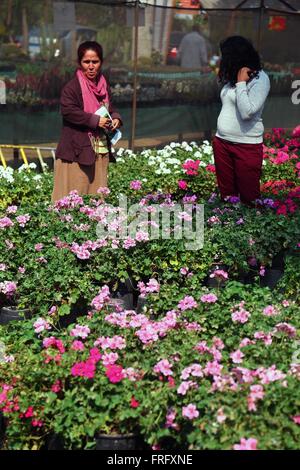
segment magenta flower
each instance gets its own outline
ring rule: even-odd
[[[124,376],[123,375],[123,369],[121,366],[117,365],[113,364],[115,365],[109,365],[106,369],[106,373],[105,373],[111,383],[117,383],[123,380]]]
[[[184,180],[180,180],[179,179],[178,184],[179,189],[184,190],[186,190],[188,187],[188,185],[186,181]]]
[[[197,176],[200,163],[200,160],[192,161],[194,160],[187,160],[182,166],[182,167],[185,171],[185,173],[189,176]]]
[[[136,190],[140,190],[142,187],[142,182],[139,180],[134,180],[130,182],[130,189]]]
[[[77,340],[73,341],[73,342],[71,346],[71,349],[75,351],[81,351],[85,349],[84,343],[78,340]]]
[[[199,412],[194,404],[190,404],[182,408],[182,416],[190,420],[192,420],[198,417],[199,416]]]
[[[94,361],[90,359],[87,360],[87,361],[74,364],[71,370],[71,374],[74,376],[79,376],[89,378],[94,378],[95,373],[96,369],[96,366]]]
[[[43,343],[44,348],[48,349],[49,348],[51,347],[59,350],[59,351],[62,355],[65,351],[65,348],[62,341],[52,336],[53,337],[44,338]]]

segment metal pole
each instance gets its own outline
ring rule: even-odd
[[[262,31],[264,16],[265,5],[264,0],[261,0],[260,4],[259,19],[258,35],[257,40],[257,49],[261,54],[261,47]]]
[[[133,92],[132,113],[131,132],[130,149],[134,151],[135,143],[136,118],[137,95],[137,72],[138,50],[138,36],[139,14],[139,0],[136,0],[135,7],[135,17],[134,26],[135,30],[134,43],[134,69]]]

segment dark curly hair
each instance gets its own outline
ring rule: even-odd
[[[258,53],[251,42],[242,36],[231,36],[220,42],[221,58],[219,75],[219,81],[224,84],[230,83],[233,88],[236,83],[239,70],[243,67],[247,67],[257,72],[262,69],[261,61]]]

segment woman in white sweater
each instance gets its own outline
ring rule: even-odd
[[[260,180],[263,156],[263,138],[264,128],[261,117],[264,105],[270,89],[270,82],[267,74],[263,71],[258,53],[254,48],[251,42],[240,36],[232,36],[221,42],[220,47],[222,56],[220,65],[219,80],[224,85],[221,92],[222,109],[218,119],[216,135],[213,142],[217,180],[222,199],[232,196],[238,196],[243,203],[250,205],[260,197]]]

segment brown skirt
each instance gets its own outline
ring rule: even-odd
[[[65,160],[58,159],[55,161],[54,172],[54,185],[52,195],[52,203],[68,195],[73,190],[77,190],[80,195],[91,194],[97,194],[98,187],[107,187],[107,177],[109,161],[109,154],[97,157],[94,165],[88,166],[81,165],[76,162],[69,162]]]

